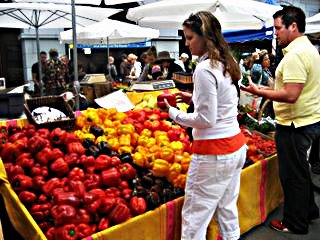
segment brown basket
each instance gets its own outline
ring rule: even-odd
[[[67,102],[65,102],[62,96],[49,96],[45,97],[39,97],[35,98],[27,99],[24,105],[24,110],[27,117],[30,123],[35,125],[38,128],[45,128],[52,129],[58,127],[65,129],[70,130],[74,129],[75,125],[75,116],[70,106]],[[59,110],[65,114],[70,119],[59,120],[41,123],[38,123],[32,115],[32,111],[37,108],[42,106],[46,106],[54,108]]]

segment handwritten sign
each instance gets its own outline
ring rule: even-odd
[[[101,107],[106,109],[115,108],[116,108],[118,112],[125,112],[130,110],[134,108],[134,106],[129,99],[122,89],[119,90],[114,92],[113,92],[105,96],[95,99],[95,102]]]

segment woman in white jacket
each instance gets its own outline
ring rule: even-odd
[[[185,113],[167,104],[170,118],[182,125],[193,128],[193,155],[189,169],[185,193],[185,199],[182,211],[182,234],[181,239],[205,240],[207,228],[211,219],[215,215],[218,221],[221,234],[224,240],[235,240],[240,238],[240,231],[238,219],[237,202],[240,185],[240,175],[246,156],[245,138],[241,132],[237,120],[237,108],[238,98],[236,85],[241,76],[240,67],[231,54],[228,45],[223,37],[219,21],[210,12],[202,11],[192,15],[182,23],[186,42],[192,54],[200,57],[193,75],[194,88],[191,100],[191,94],[184,93],[180,94],[184,101],[192,100],[194,107],[194,113]]]

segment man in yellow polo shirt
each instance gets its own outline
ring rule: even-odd
[[[319,69],[320,58],[319,53],[304,34],[306,22],[304,12],[299,8],[291,6],[284,8],[273,15],[274,21],[275,33],[278,43],[283,49],[284,56],[277,68],[276,73],[275,89],[260,88],[251,82],[249,86],[241,88],[251,93],[273,100],[277,124],[275,137],[279,164],[279,170],[280,178],[285,197],[284,201],[283,220],[271,220],[270,227],[281,232],[289,232],[299,234],[307,234],[309,221],[319,217],[319,207],[315,204],[307,156],[307,152],[313,142],[320,137],[320,67]]]

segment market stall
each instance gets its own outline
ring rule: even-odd
[[[111,184],[109,179],[103,177],[101,188],[105,193],[112,186],[121,190],[120,197],[126,199],[131,216],[119,220],[108,211],[107,216],[112,219],[110,224],[103,227],[87,230],[90,236],[80,235],[89,239],[157,239],[161,240],[180,239],[181,211],[183,200],[183,189],[185,181],[185,176],[190,158],[188,147],[188,140],[183,129],[167,120],[167,115],[157,108],[157,97],[162,93],[170,94],[179,90],[170,88],[169,90],[148,92],[128,92],[127,96],[135,105],[135,109],[124,113],[120,113],[113,109],[88,109],[84,111],[75,113],[75,127],[73,131],[68,133],[68,138],[63,138],[65,142],[57,142],[57,137],[67,133],[57,130],[58,124],[46,132],[54,136],[50,138],[52,146],[61,146],[66,145],[66,155],[88,152],[88,157],[85,162],[76,163],[69,159],[68,164],[70,168],[61,173],[63,168],[52,166],[58,160],[48,160],[49,164],[42,158],[35,157],[37,162],[48,166],[49,176],[46,181],[51,181],[52,177],[61,178],[65,187],[63,191],[68,194],[76,192],[71,183],[70,177],[71,167],[86,166],[85,170],[97,174],[101,174],[110,169],[101,160],[106,155],[101,153],[102,148],[94,148],[105,142],[109,145],[110,149],[104,149],[109,155],[121,160],[117,165],[129,163],[136,168],[137,173],[142,179],[146,175],[140,175],[141,169],[148,169],[148,177],[152,176],[154,181],[161,179],[172,185],[176,195],[170,195],[158,202],[150,201],[150,191],[146,203],[146,209],[136,213],[128,204],[133,197],[130,190],[128,196],[124,194],[119,182],[115,185]],[[258,132],[252,132],[243,127],[243,133],[247,134],[249,150],[255,158],[250,159],[252,164],[243,169],[241,176],[241,186],[238,203],[241,234],[265,221],[268,214],[282,202],[282,192],[278,176],[277,158],[273,148],[271,156],[266,149],[257,150],[258,145],[254,147],[252,142],[273,141]],[[11,171],[7,174],[12,153],[6,155],[2,150],[1,155],[5,163],[0,162],[0,177],[1,181],[0,192],[4,199],[8,214],[15,229],[26,239],[50,239],[50,230],[54,223],[56,228],[62,228],[59,218],[54,215],[50,216],[55,220],[47,224],[35,211],[35,207],[22,196],[23,189],[31,192],[30,188],[22,189],[17,184],[17,174]],[[1,129],[18,129],[23,129],[28,132],[30,140],[38,130],[30,127],[30,119],[19,119],[0,122]],[[56,205],[59,192],[51,193],[46,186],[35,192],[39,195],[35,203],[39,205],[40,195],[55,196],[48,202]],[[213,220],[208,229],[207,239],[217,240],[219,236],[216,224]],[[72,198],[81,197],[80,203],[73,203],[76,209],[79,205],[88,208],[82,195],[76,195]],[[91,217],[101,217],[103,216],[91,207]],[[101,219],[91,220],[86,223],[93,225],[100,225]],[[9,142],[19,141],[17,135],[11,133]],[[95,162],[93,167],[88,160],[89,156],[94,156]],[[120,178],[130,183],[133,177],[125,176]],[[36,174],[31,169],[25,169],[25,174]],[[71,204],[70,198],[61,202]],[[22,161],[17,161],[26,167],[27,163]],[[96,126],[103,128],[103,133],[99,134],[100,129]],[[180,108],[186,108],[185,104],[180,104]],[[130,134],[131,138],[126,138],[125,134]],[[89,146],[90,138],[94,144]],[[136,185],[139,194],[143,194]],[[150,188],[153,193],[154,185]],[[131,121],[131,120],[141,118],[137,121]],[[131,160],[124,160],[131,156]],[[77,143],[70,147],[73,142]]]

